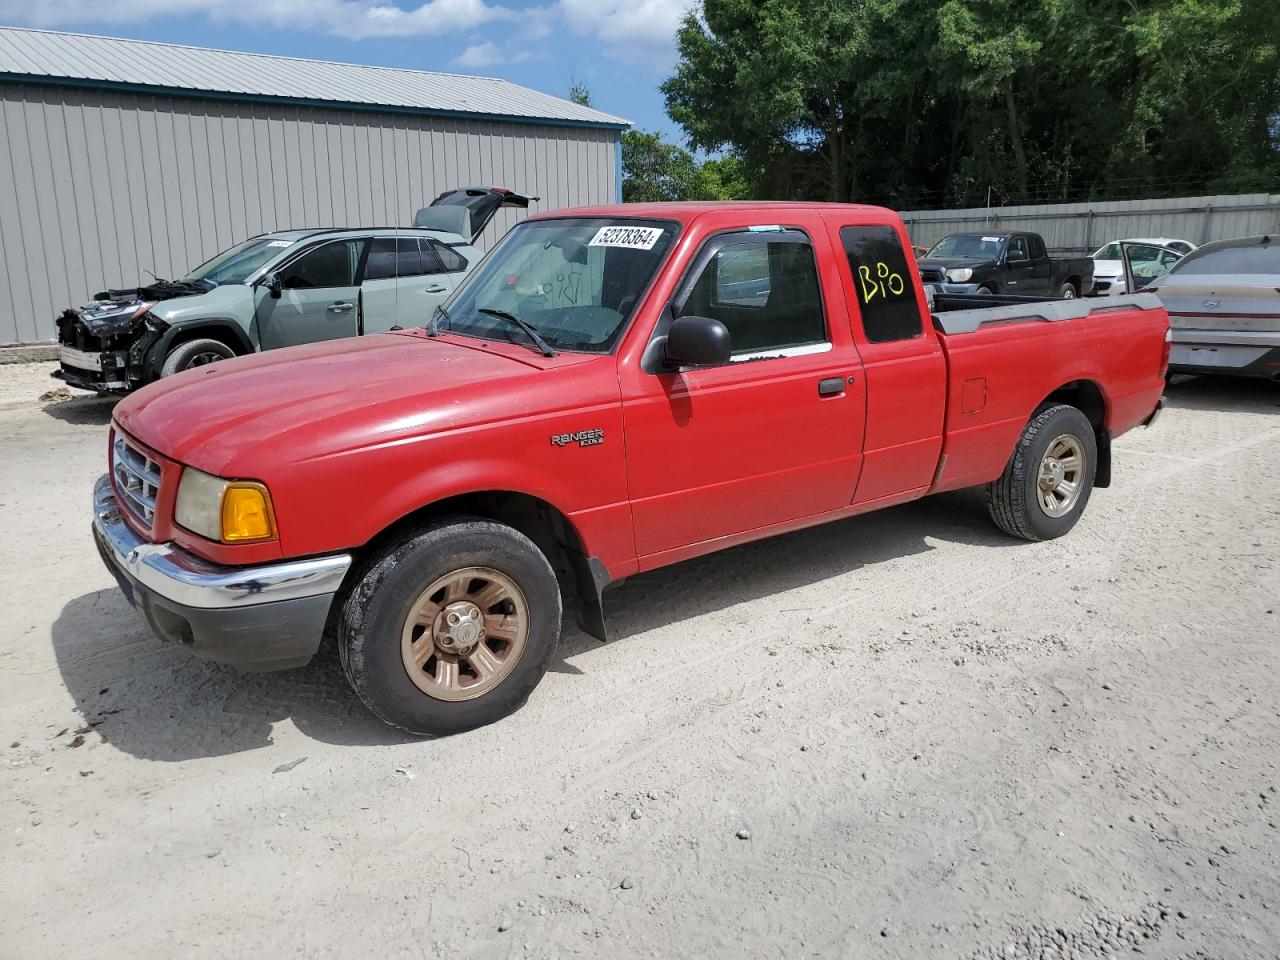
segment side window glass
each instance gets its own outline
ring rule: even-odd
[[[849,226],[841,229],[841,237],[851,272],[865,335],[872,344],[917,338],[922,332],[920,307],[901,241],[893,227],[885,225],[873,226]]]
[[[1013,238],[1009,241],[1007,257],[1007,261],[1027,260],[1028,254],[1024,238]]]
[[[446,245],[435,240],[430,240],[428,243],[444,267],[444,271],[450,273],[462,271],[467,268],[467,260],[454,250]]]
[[[364,277],[365,281],[384,279],[395,276],[396,264],[396,241],[391,238],[377,238],[372,241],[366,263]]]
[[[1041,238],[1033,236],[1029,238],[1031,257],[1038,260],[1044,258],[1048,255],[1045,246]]]
[[[427,272],[419,246],[416,238],[402,238],[397,239],[397,251],[398,277],[405,277],[419,276]]]
[[[761,238],[722,244],[703,267],[681,311],[681,315],[703,315],[722,321],[730,333],[732,353],[741,358],[794,348],[828,343],[828,338],[813,249],[807,241],[767,239]]]
[[[311,289],[353,286],[363,241],[359,240],[344,240],[326,243],[306,253],[286,267],[279,273],[283,288],[290,289]]]

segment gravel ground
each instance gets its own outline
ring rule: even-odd
[[[0,804],[4,956],[18,958],[307,956],[473,957],[833,957],[1088,958],[1123,955],[1214,960],[1280,957],[1280,499],[1280,390],[1271,384],[1202,379],[1174,385],[1158,424],[1118,441],[1114,487],[1096,494],[1076,531],[1053,544],[1010,543],[988,523],[980,495],[957,493],[741,548],[633,579],[608,595],[615,641],[602,646],[569,627],[557,663],[527,705],[501,724],[439,741],[410,741],[382,727],[353,700],[330,656],[298,672],[250,676],[196,661],[154,642],[115,589],[88,539],[90,483],[102,470],[110,400],[35,403],[49,365],[0,367],[7,403],[0,403],[0,564],[6,576],[0,631],[0,732],[7,768]]]

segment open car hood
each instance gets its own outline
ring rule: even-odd
[[[444,192],[428,206],[418,210],[412,223],[415,228],[440,230],[460,235],[474,242],[501,207],[526,208],[539,197],[525,196],[500,187],[467,187]]]

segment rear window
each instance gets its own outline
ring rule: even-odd
[[[921,312],[902,244],[896,231],[891,225],[876,226],[849,226],[841,229],[841,237],[852,276],[865,334],[869,342],[876,343],[912,339],[922,334]]]
[[[1179,262],[1172,272],[1178,275],[1213,274],[1280,274],[1280,249],[1275,242],[1256,242],[1251,244],[1207,250],[1203,248],[1193,252]]]

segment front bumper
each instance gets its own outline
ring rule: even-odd
[[[976,283],[957,283],[930,281],[926,285],[931,288],[935,293],[944,294],[975,294],[979,291],[980,284]]]
[[[162,641],[177,644],[206,659],[257,671],[289,668],[307,663],[317,650],[336,594],[353,560],[346,554],[248,567],[228,567],[210,563],[171,544],[153,544],[139,538],[121,517],[109,477],[104,476],[95,484],[93,531],[98,550],[128,600]]]

